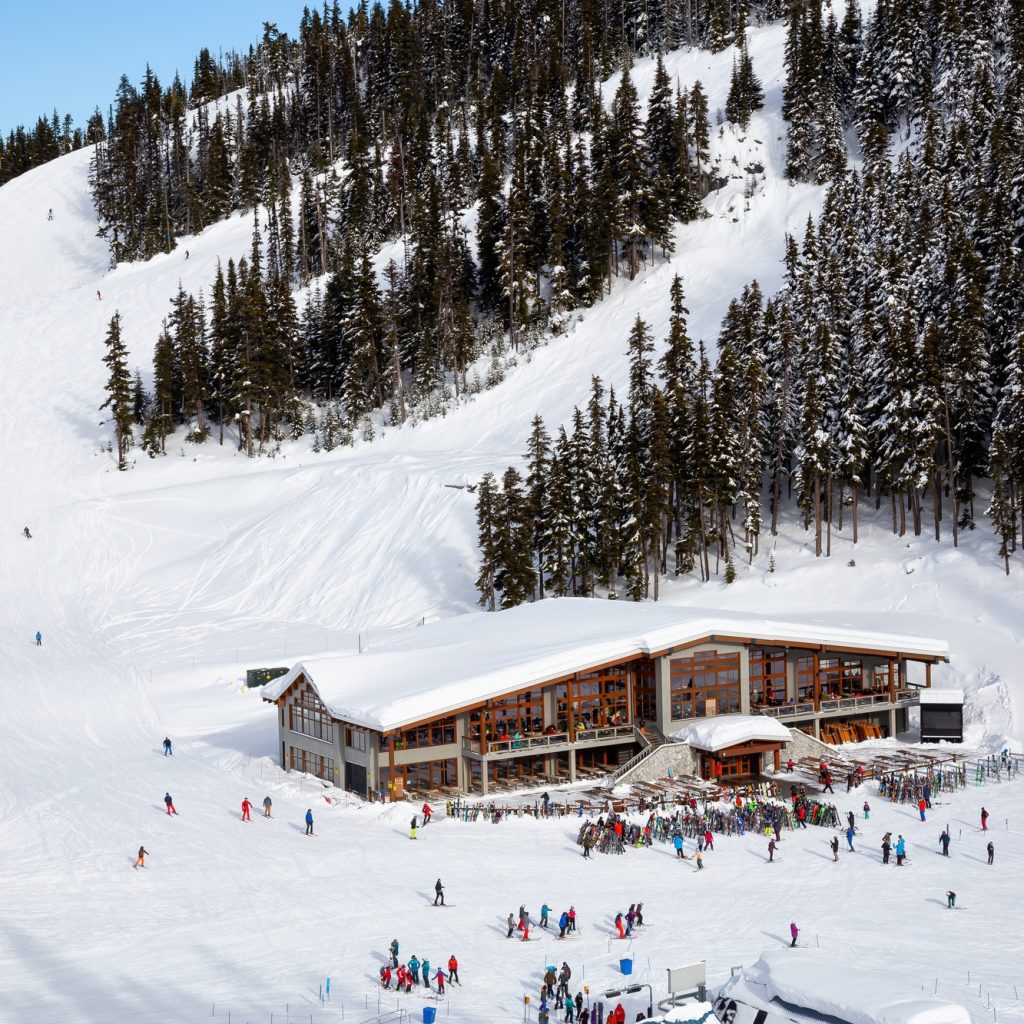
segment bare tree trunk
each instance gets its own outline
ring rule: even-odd
[[[853,540],[855,546],[858,541],[858,490],[856,485],[851,485],[851,517]]]

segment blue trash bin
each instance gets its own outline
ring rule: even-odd
[[[423,1024],[434,1024],[436,1015],[436,1008],[434,1007],[424,1006],[422,1012],[423,1020]]]
[[[620,959],[620,970],[623,975],[631,975],[633,966],[633,961],[629,958]]]

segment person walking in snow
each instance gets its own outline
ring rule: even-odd
[[[423,825],[426,826],[430,822],[432,814],[432,808],[425,801],[421,809],[423,816]]]
[[[853,844],[855,833],[855,828],[851,825],[846,831],[846,837],[848,844],[849,852],[855,852]]]
[[[26,539],[31,539],[32,537],[29,528],[26,526],[23,531],[23,533]]]
[[[870,807],[869,803],[866,799],[863,806],[863,813],[865,820],[868,820],[870,815]]]
[[[164,801],[168,815],[178,815],[171,796],[168,791],[165,795]]]
[[[529,911],[525,911],[522,919],[520,923],[523,931],[522,937],[522,941],[529,941],[530,919]]]
[[[590,857],[590,852],[594,842],[592,836],[588,830],[582,842],[583,850],[583,857],[586,859]]]
[[[101,293],[98,289],[96,292],[97,298],[98,301],[102,301],[102,298]]]
[[[704,847],[708,850],[714,850],[713,834],[711,830],[707,829],[704,836]]]
[[[988,858],[987,863],[991,866],[994,862],[994,844],[990,841],[987,845],[987,850]]]
[[[541,928],[548,928],[549,918],[551,910],[548,904],[546,902],[541,905],[539,924]]]
[[[415,840],[416,838],[417,823],[417,819],[416,815],[413,815],[410,825],[410,839]]]
[[[566,931],[568,924],[568,917],[567,913],[563,911],[559,919],[559,928],[560,930],[559,939],[565,939]]]
[[[883,857],[882,863],[887,865],[889,863],[891,850],[890,834],[888,832],[883,838],[881,846]]]
[[[925,782],[922,792],[922,795],[927,809],[931,809],[931,787],[929,782]]]
[[[847,813],[848,824],[851,829],[855,829],[855,816],[852,810]]]
[[[311,808],[307,808],[307,811],[305,815],[305,823],[306,827],[305,832],[306,835],[314,835],[313,828],[313,817]]]
[[[36,645],[41,647],[43,638],[41,632],[37,631],[35,635]]]
[[[172,748],[172,744],[171,740],[166,736],[163,742],[163,752],[165,756],[172,756],[173,753]]]
[[[791,922],[790,929],[792,939],[790,948],[796,947],[799,933],[799,928],[795,922]]]
[[[511,939],[515,930],[515,921],[512,913],[510,912],[507,919],[508,930],[507,934],[507,938]]]
[[[918,808],[920,816],[920,822],[926,822],[926,816],[925,812],[926,810],[927,804],[923,796],[918,803]]]
[[[832,786],[832,776],[830,773],[826,772],[823,779],[823,792],[835,793]]]
[[[777,847],[776,841],[773,837],[768,843],[769,863],[773,863],[774,853]]]
[[[392,959],[392,966],[397,968],[399,964],[399,943],[397,939],[393,939],[390,945],[390,951]]]
[[[902,866],[904,861],[906,858],[906,844],[902,835],[898,835],[897,841],[895,849],[897,861],[897,866]]]
[[[241,821],[251,821],[250,813],[252,805],[246,796],[243,800],[241,806],[242,814]]]
[[[554,998],[554,994],[556,981],[556,975],[553,967],[549,966],[544,975],[543,981],[544,985],[544,989],[548,998]]]
[[[956,897],[956,893],[950,889],[946,894],[947,900],[947,907],[951,909],[955,908]]]
[[[264,799],[263,804],[263,816],[267,818],[271,818],[272,801],[268,794]]]
[[[834,836],[831,841],[830,844],[832,850],[834,862],[838,862],[839,858],[839,847],[840,845],[838,836]]]
[[[700,850],[698,850],[695,855],[696,865],[697,870],[703,870],[703,860],[702,855]]]
[[[568,932],[572,933],[576,932],[577,928],[576,912],[573,904],[570,906],[568,913]]]
[[[411,975],[411,982],[417,984],[419,983],[419,974],[420,962],[418,957],[414,954],[409,960],[407,966],[408,971]]]
[[[136,868],[141,867],[145,867],[145,857],[149,851],[145,850],[144,846],[140,846],[137,858],[133,866]]]
[[[428,959],[424,958],[421,965],[421,972],[422,984],[426,987],[430,988],[430,982],[431,966]]]
[[[567,1024],[572,1024],[575,1016],[575,1004],[572,996],[566,993],[564,1000],[565,1015],[564,1020]]]
[[[458,961],[453,953],[448,960],[448,978],[450,983],[460,985],[458,974]]]
[[[981,812],[981,829],[983,832],[987,832],[987,822],[989,814],[985,807],[982,807]]]
[[[444,907],[444,888],[441,879],[437,878],[435,885],[435,895],[434,906],[440,905]]]
[[[52,208],[48,208],[48,221],[52,221],[54,219],[53,216],[53,212]]]
[[[939,838],[939,841],[942,848],[942,855],[948,858],[949,854],[950,837],[947,830],[944,829]]]
[[[625,933],[622,913],[618,912],[615,917],[614,924],[618,932],[618,939],[625,939]]]

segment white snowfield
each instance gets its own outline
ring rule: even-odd
[[[754,637],[764,641],[800,641],[826,645],[865,647],[884,651],[945,656],[950,648],[944,640],[851,628],[828,616],[792,623],[743,613],[564,597],[491,613],[472,613],[394,632],[364,652],[306,659],[263,689],[267,699],[276,699],[302,673],[313,682],[322,700],[336,716],[377,730],[389,730],[517,689],[539,684],[595,666],[646,654],[665,653],[682,644],[713,636],[723,640]],[[789,731],[775,722],[787,737]]]
[[[775,866],[755,836],[722,840],[699,874],[661,847],[584,863],[574,842],[577,821],[436,822],[408,841],[409,805],[371,809],[278,769],[277,715],[254,693],[241,692],[244,670],[357,651],[361,632],[375,651],[390,629],[474,610],[477,561],[473,495],[454,488],[519,459],[535,412],[554,430],[586,398],[593,373],[624,394],[626,334],[638,311],[664,337],[672,275],[683,274],[694,337],[712,341],[728,302],[755,275],[768,293],[780,282],[783,231],[799,231],[822,191],[781,180],[784,128],[779,116],[783,28],[754,31],[750,46],[768,101],[745,135],[715,131],[714,148],[734,178],[705,202],[711,217],[678,230],[676,256],[617,288],[563,338],[521,360],[502,384],[445,417],[349,449],[313,455],[307,437],[275,459],[247,460],[228,446],[171,444],[168,456],[116,473],[103,403],[103,336],[116,309],[143,374],[177,285],[208,294],[217,261],[248,252],[251,220],[236,215],[149,262],[109,270],[87,192],[88,150],[69,155],[0,187],[0,636],[3,652],[0,775],[0,1022],[6,1024],[150,1024],[286,1020],[363,1021],[376,1012],[378,966],[391,938],[437,965],[457,954],[463,983],[440,1009],[440,1022],[518,1021],[546,963],[567,960],[593,995],[617,984],[620,950],[635,956],[635,979],[663,993],[665,967],[707,958],[713,980],[787,940],[792,918],[829,953],[871,971],[894,967],[911,982],[967,1006],[973,1020],[1024,1021],[1020,1000],[1024,787],[1016,782],[945,797],[923,825],[909,809],[875,801],[859,852],[832,864],[825,831],[786,834]],[[833,558],[816,560],[792,515],[733,584],[665,581],[662,602],[685,618],[723,609],[767,620],[829,620],[857,630],[943,638],[951,663],[936,669],[933,682],[963,688],[971,747],[1021,749],[1022,568],[1004,579],[988,524],[962,533],[959,550],[923,537],[894,538],[865,501],[856,548],[847,530],[833,534]],[[580,931],[568,943],[506,941],[502,920],[523,901],[536,913],[542,901],[580,911]],[[706,84],[712,109],[723,106],[733,53],[673,55],[672,75]],[[610,916],[642,899],[650,925],[631,943],[610,943]],[[906,868],[880,867],[877,846],[886,829],[908,835],[911,859]],[[270,795],[274,817],[242,824],[239,803]],[[987,865],[977,814],[983,800],[991,813],[996,864]],[[765,165],[761,191],[744,206],[745,164],[754,157]],[[948,822],[954,839],[950,860],[938,856],[937,834]],[[453,908],[429,907],[439,874]],[[631,1021],[646,1004],[646,992],[625,999]],[[639,61],[635,77],[646,95],[652,64]],[[320,1010],[319,989],[331,977],[332,1009]],[[303,836],[306,807],[313,807],[317,835]],[[964,909],[946,910],[944,891],[953,887]],[[144,870],[131,868],[141,844],[149,851]],[[163,794],[170,792],[180,815],[165,814]],[[160,753],[164,735],[175,741],[172,758]],[[422,995],[402,998],[417,1017]]]

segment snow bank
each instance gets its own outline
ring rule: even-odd
[[[719,718],[713,718],[692,722],[672,734],[673,739],[707,751],[715,751],[738,744],[753,741],[790,742],[790,730],[776,719],[759,715],[748,716],[730,715]]]
[[[764,987],[769,999],[782,1001],[797,1010],[805,1008],[849,1024],[970,1024],[970,1016],[962,1006],[943,999],[922,994],[904,980],[873,970],[867,970],[828,960],[811,950],[786,950],[767,951],[744,975],[747,981]]]

